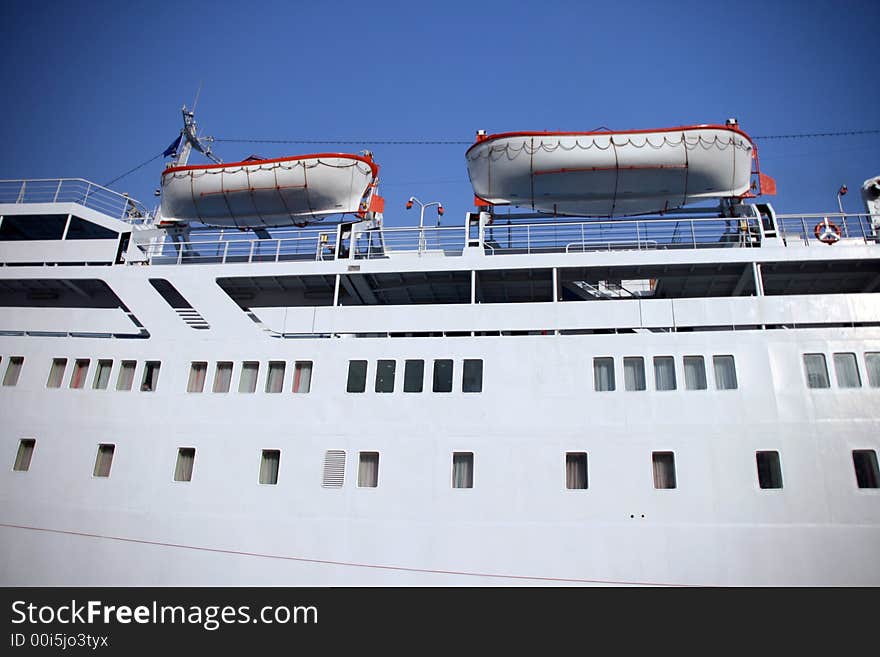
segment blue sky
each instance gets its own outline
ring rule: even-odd
[[[553,2],[445,2],[441,3],[323,2],[40,2],[6,1],[0,15],[0,82],[5,91],[0,136],[0,178],[83,177],[102,184],[164,150],[180,130],[180,105],[190,104],[202,84],[196,115],[203,132],[219,138],[322,139],[472,139],[476,131],[628,129],[720,122],[733,115],[751,136],[875,129],[880,111],[880,87],[877,78],[880,2]],[[445,204],[444,225],[458,224],[472,202],[462,145],[282,145],[220,142],[214,149],[227,162],[253,154],[274,157],[320,151],[372,149],[380,165],[387,224],[398,225],[419,219],[403,207],[409,195]],[[835,212],[838,185],[850,186],[844,209],[859,212],[858,186],[880,172],[880,134],[825,139],[758,140],[763,171],[777,179],[780,194],[772,201],[779,212]],[[158,160],[113,185],[152,206],[163,164]]]

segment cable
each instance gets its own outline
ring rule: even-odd
[[[880,129],[873,129],[871,130],[864,130],[818,133],[807,133],[780,135],[773,135],[755,136],[754,139],[764,139],[768,140],[775,139],[817,138],[828,137],[849,136],[871,134],[880,134]]]
[[[120,175],[108,182],[103,185],[104,187],[108,187],[114,183],[143,167],[151,163],[165,154],[163,152],[142,163]]]

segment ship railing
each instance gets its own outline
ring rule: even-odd
[[[335,231],[323,231],[302,231],[298,236],[261,239],[235,238],[224,232],[198,235],[198,239],[187,241],[175,241],[168,238],[145,245],[145,256],[149,264],[181,264],[196,263],[201,264],[228,263],[275,262],[291,260],[333,260],[331,245],[335,244]]]
[[[0,180],[0,203],[7,204],[68,203],[77,203],[106,215],[134,224],[142,224],[150,221],[150,214],[142,204],[124,194],[119,193],[86,180],[77,178],[62,178],[60,179],[34,179]]]
[[[392,227],[361,232],[355,242],[352,256],[358,259],[373,259],[405,254],[458,256],[462,254],[465,241],[465,230],[461,227],[396,228]]]
[[[880,235],[872,223],[872,216],[865,214],[827,213],[823,214],[777,214],[776,218],[780,234],[786,244],[825,245],[817,239],[816,229],[827,220],[839,229],[842,240],[870,243],[877,243],[880,239]]]

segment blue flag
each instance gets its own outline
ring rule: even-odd
[[[178,147],[181,141],[182,135],[178,135],[176,139],[163,153],[164,157],[172,156],[176,155]]]

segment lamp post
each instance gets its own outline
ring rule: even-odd
[[[439,226],[440,221],[439,217],[443,215],[444,211],[442,204],[438,201],[423,203],[415,197],[410,197],[406,204],[406,209],[411,209],[414,204],[418,204],[420,208],[419,237],[419,252],[425,250],[424,229],[424,213],[426,208],[432,206],[436,205],[438,214],[437,226]]]
[[[838,191],[837,196],[838,205],[840,213],[840,220],[845,236],[846,234],[846,222],[842,205],[841,197],[846,194],[848,190],[847,186],[844,184],[840,186]]]

